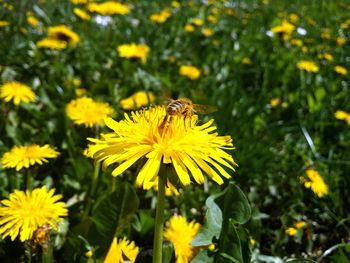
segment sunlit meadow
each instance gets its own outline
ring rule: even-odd
[[[213,263],[350,262],[350,95],[349,86],[350,54],[350,1],[215,0],[197,1],[149,1],[59,0],[19,1],[0,0],[0,262],[94,262]]]

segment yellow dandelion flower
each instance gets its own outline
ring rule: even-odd
[[[337,110],[339,111],[336,111],[334,115],[336,119],[341,120],[342,120],[346,121],[349,126],[350,124],[350,114],[344,111],[343,111]]]
[[[294,223],[294,227],[297,229],[300,229],[304,227],[306,225],[305,221],[297,221]]]
[[[194,220],[189,223],[187,221],[183,216],[179,215],[173,215],[170,219],[167,225],[163,234],[165,239],[170,241],[173,244],[175,252],[176,260],[177,263],[189,263],[195,255],[198,250],[192,246],[191,243],[194,238],[197,234],[201,226],[200,224],[195,222]]]
[[[251,64],[251,62],[250,58],[246,57],[244,57],[241,62],[243,65],[247,65]]]
[[[41,226],[48,225],[57,230],[58,224],[62,219],[62,217],[67,216],[68,211],[65,207],[65,202],[56,202],[61,199],[63,195],[54,195],[55,190],[53,189],[48,191],[44,185],[42,188],[37,188],[32,191],[22,191],[16,190],[9,195],[9,199],[0,201],[3,206],[0,206],[0,234],[3,238],[10,236],[13,242],[19,234],[21,242],[31,239],[35,231]]]
[[[146,106],[155,101],[155,97],[153,93],[151,92],[140,91],[135,93],[129,97],[120,101],[120,106],[121,104],[122,109],[127,110],[134,110],[144,106]]]
[[[0,20],[0,27],[6,27],[10,25],[10,22],[2,20]]]
[[[301,61],[297,63],[297,68],[300,68],[298,69],[303,70],[307,72],[317,73],[319,71],[319,67],[312,61],[306,60],[301,60]]]
[[[67,46],[67,42],[60,40],[52,38],[44,38],[36,43],[36,46],[39,48],[46,48],[60,50],[65,49]]]
[[[195,18],[192,20],[192,24],[196,25],[197,26],[201,26],[205,23],[204,22],[202,19],[198,18]]]
[[[36,164],[36,163],[41,165],[48,162],[47,159],[50,158],[55,158],[60,154],[48,145],[40,146],[35,144],[27,146],[14,146],[10,151],[5,153],[2,158],[1,162],[4,168],[14,168],[18,171],[24,168],[28,168]]]
[[[321,175],[315,170],[310,168],[306,170],[306,174],[309,180],[304,179],[304,180],[301,181],[303,182],[305,187],[307,188],[311,188],[312,191],[320,198],[328,194],[328,187],[326,183],[324,181]]]
[[[130,44],[125,44],[118,46],[118,48],[117,49],[120,57],[129,58],[134,58],[141,59],[142,62],[145,63],[147,59],[148,54],[150,50],[150,49],[147,45],[143,44],[137,44],[134,43]]]
[[[342,46],[346,43],[346,39],[343,37],[337,37],[336,40],[336,42],[338,46]]]
[[[8,102],[12,100],[15,105],[17,105],[23,102],[25,103],[32,102],[35,100],[35,94],[30,87],[22,83],[14,81],[15,82],[8,82],[0,86],[0,98],[4,100],[6,102]]]
[[[76,5],[81,4],[86,4],[90,1],[92,0],[70,0],[71,2],[72,3]]]
[[[298,22],[299,18],[299,16],[297,14],[293,13],[292,12],[289,16],[290,21],[294,24],[296,24]]]
[[[208,15],[207,20],[209,22],[214,24],[217,23],[217,17],[213,15]]]
[[[91,19],[90,15],[86,12],[83,10],[79,8],[74,8],[73,10],[74,14],[80,18],[80,19],[85,20],[87,21]]]
[[[95,125],[103,125],[104,119],[108,116],[113,116],[115,113],[114,109],[107,103],[97,102],[92,99],[88,97],[81,97],[70,101],[66,107],[66,114],[75,124],[80,125],[85,125],[85,127],[92,127]]]
[[[88,250],[85,254],[85,255],[87,258],[91,258],[94,254],[92,250]]]
[[[194,26],[190,24],[186,24],[184,27],[184,31],[188,33],[190,33],[194,31],[195,29],[195,27]]]
[[[345,75],[343,76],[347,75],[348,72],[347,69],[341,66],[338,65],[334,67],[334,71],[339,74],[341,75]]]
[[[213,35],[214,33],[212,29],[208,28],[204,28],[202,29],[202,33],[205,37],[209,37]]]
[[[329,31],[325,31],[321,33],[321,38],[327,40],[328,40],[332,37],[331,36]]]
[[[182,5],[177,1],[172,1],[171,4],[172,7],[174,8],[178,8]]]
[[[280,98],[279,98],[274,98],[270,100],[270,104],[272,108],[276,108],[279,104],[280,106],[281,100]]]
[[[107,2],[99,3],[89,3],[87,6],[87,10],[90,12],[94,12],[103,15],[116,15],[121,14],[119,15],[124,15],[129,13],[129,9],[128,5],[113,1],[105,1]]]
[[[199,69],[193,66],[186,65],[182,65],[179,70],[179,74],[187,77],[192,80],[198,79],[200,77],[200,73],[201,74]]]
[[[230,16],[234,16],[236,14],[235,10],[231,9],[226,9],[226,14]]]
[[[165,9],[163,10],[159,13],[152,14],[150,17],[150,20],[157,23],[163,23],[167,21],[170,16],[171,18],[171,12],[170,14],[169,10]]]
[[[251,236],[249,236],[249,242],[252,247],[255,247],[256,243],[256,240]]]
[[[288,227],[285,231],[286,234],[290,236],[295,236],[297,233],[297,229],[293,227]]]
[[[303,41],[299,39],[291,39],[291,44],[295,46],[301,47],[303,45]]]
[[[328,53],[323,53],[325,54],[320,54],[317,56],[321,59],[324,59],[328,61],[333,61],[334,58],[332,54]]]
[[[287,21],[285,20],[283,20],[281,25],[276,26],[272,28],[271,29],[272,32],[276,34],[283,33],[281,34],[286,34],[290,35],[295,29],[295,26]]]
[[[87,94],[87,90],[83,88],[76,88],[75,91],[76,96],[79,97],[83,96]]]
[[[67,42],[68,45],[73,45],[77,44],[80,40],[80,37],[68,27],[65,25],[56,25],[58,26],[53,26],[48,28],[48,37],[66,42]]]
[[[104,261],[104,263],[118,263],[131,262],[135,262],[137,256],[139,252],[139,248],[137,247],[133,241],[129,241],[124,237],[123,239],[117,240],[117,238],[114,238],[108,252]]]
[[[101,134],[102,138],[98,139],[88,138],[93,144],[89,144],[88,154],[99,161],[103,161],[105,167],[115,163],[122,163],[113,170],[112,175],[116,176],[122,173],[140,159],[146,157],[146,162],[141,169],[136,179],[136,184],[146,189],[150,189],[157,180],[159,169],[162,164],[172,164],[179,179],[182,185],[189,185],[191,182],[189,171],[196,182],[203,185],[204,179],[202,170],[213,180],[219,184],[225,183],[219,174],[226,178],[232,177],[223,169],[221,165],[233,170],[236,164],[231,156],[222,149],[233,149],[232,140],[230,136],[219,136],[215,131],[216,127],[212,125],[215,120],[211,120],[201,125],[197,125],[198,119],[196,115],[191,117],[177,116],[173,116],[166,129],[161,128],[166,116],[166,106],[157,106],[149,109],[131,113],[131,117],[125,113],[125,120],[117,122],[110,118],[105,118],[105,124],[115,132],[105,134]]]
[[[37,27],[39,25],[39,21],[34,15],[30,14],[28,15],[27,16],[27,23],[30,25],[34,27]]]

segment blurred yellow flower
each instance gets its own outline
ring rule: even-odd
[[[328,194],[328,187],[321,176],[316,170],[310,168],[306,170],[306,174],[309,180],[307,180],[303,178],[301,178],[301,182],[303,183],[306,188],[311,188],[312,191],[320,198]]]
[[[184,31],[188,33],[190,33],[194,31],[195,29],[195,27],[194,26],[190,24],[186,24],[184,27]]]
[[[154,94],[151,92],[140,91],[135,93],[129,97],[120,101],[120,106],[121,104],[122,109],[127,110],[134,110],[147,105],[154,102],[155,98]]]
[[[17,105],[23,102],[25,103],[32,102],[35,100],[35,94],[30,87],[22,83],[15,81],[11,82],[8,82],[0,86],[0,98],[6,102],[8,102],[12,100],[15,105]]]
[[[236,12],[234,11],[236,10],[230,9],[226,9],[226,14],[230,16],[234,16]]]
[[[172,1],[171,4],[172,7],[175,8],[179,8],[181,6],[180,2],[176,1]]]
[[[343,111],[337,110],[339,111],[336,111],[334,115],[336,119],[341,120],[342,120],[346,121],[349,126],[350,124],[350,114],[344,111]]]
[[[297,221],[294,223],[294,227],[297,229],[300,229],[304,227],[306,225],[305,221]]]
[[[142,62],[145,63],[147,59],[148,54],[150,50],[150,49],[147,45],[143,44],[137,44],[134,43],[130,44],[125,44],[118,46],[118,48],[117,49],[120,57],[129,58],[134,58],[141,59]]]
[[[312,61],[306,60],[301,60],[301,61],[297,63],[297,68],[299,68],[301,70],[305,70],[307,72],[317,73],[319,71],[319,67]]]
[[[210,28],[204,28],[202,29],[202,33],[205,37],[209,37],[213,35],[214,33],[212,29]]]
[[[46,48],[59,50],[64,49],[67,47],[67,42],[60,40],[52,38],[44,38],[36,43],[36,46],[39,48]]]
[[[343,37],[337,37],[336,40],[336,42],[338,46],[342,46],[346,43],[346,39]]]
[[[70,0],[71,2],[72,3],[76,5],[81,4],[86,4],[90,1],[92,0]]]
[[[115,113],[114,109],[107,103],[94,101],[92,98],[86,97],[82,97],[73,100],[68,103],[66,107],[66,114],[75,124],[80,125],[84,125],[91,128],[95,125],[104,125],[104,118],[109,116],[113,116]]]
[[[110,118],[105,118],[105,124],[115,132],[105,134],[101,134],[102,139],[87,138],[93,143],[88,146],[87,154],[99,161],[103,161],[103,165],[106,167],[112,164],[119,163],[119,165],[113,170],[112,175],[117,176],[130,167],[140,159],[143,158],[147,160],[138,174],[136,180],[136,185],[141,186],[145,189],[150,189],[158,179],[158,174],[161,164],[172,164],[177,175],[182,185],[187,187],[191,182],[190,171],[197,184],[204,184],[204,179],[202,170],[213,180],[220,185],[224,183],[222,177],[228,178],[232,177],[220,166],[222,165],[232,170],[236,164],[231,156],[222,149],[233,149],[232,140],[230,136],[220,136],[215,132],[216,127],[212,125],[215,120],[211,120],[197,127],[198,121],[198,117],[195,115],[186,118],[182,115],[173,115],[166,128],[161,128],[167,115],[165,106],[157,106],[149,109],[131,113],[131,117],[125,113],[125,120],[117,122]]]
[[[214,24],[217,23],[217,17],[213,15],[208,15],[207,20],[209,22]]]
[[[198,18],[195,18],[192,20],[192,24],[196,25],[197,26],[201,26],[205,23],[204,22],[202,19]]]
[[[74,8],[73,10],[74,14],[83,20],[87,21],[91,19],[91,17],[88,13],[83,10],[79,8]]]
[[[347,69],[341,66],[338,65],[334,67],[334,71],[339,74],[341,75],[345,75],[343,76],[347,75],[348,72]]]
[[[87,94],[87,90],[83,88],[76,88],[75,91],[76,96],[79,97],[83,96]]]
[[[291,43],[292,45],[301,47],[303,45],[303,41],[299,39],[291,39]]]
[[[192,80],[198,79],[200,77],[200,73],[201,74],[199,69],[193,66],[185,65],[181,65],[179,71],[180,75],[186,76],[187,77]]]
[[[252,247],[254,247],[256,244],[256,240],[251,236],[249,236],[249,242]]]
[[[271,29],[272,32],[276,34],[281,33],[290,35],[295,29],[295,26],[287,21],[288,20],[283,20],[281,25],[276,26],[272,28]]]
[[[16,190],[9,195],[9,199],[3,200],[1,202],[3,206],[0,207],[0,235],[4,238],[9,235],[13,242],[19,234],[21,242],[31,239],[35,231],[41,226],[48,225],[57,230],[58,224],[62,219],[62,217],[67,216],[68,211],[65,207],[65,202],[56,202],[61,199],[63,195],[54,195],[55,190],[53,189],[48,191],[44,185],[42,188],[37,188],[32,191],[22,191]]]
[[[294,24],[296,24],[298,22],[299,18],[299,16],[297,14],[293,13],[292,12],[289,16],[290,21]]]
[[[117,238],[114,238],[104,261],[104,263],[118,263],[131,262],[135,262],[137,256],[139,252],[139,248],[137,247],[133,241],[129,241],[124,237],[123,239],[117,240]]]
[[[278,97],[276,98],[274,98],[270,100],[270,104],[272,108],[276,108],[279,104],[280,106],[281,101],[282,100]]]
[[[2,20],[0,20],[0,27],[6,27],[10,25],[10,22]]]
[[[333,61],[334,58],[332,54],[328,53],[323,53],[325,54],[320,54],[317,56],[321,59],[324,59],[328,61]]]
[[[171,12],[170,14],[169,10],[165,9],[161,11],[161,12],[153,14],[150,16],[150,20],[157,23],[162,23],[166,22],[169,17],[171,17]]]
[[[129,9],[128,5],[113,1],[105,1],[107,2],[99,3],[95,3],[95,2],[87,4],[87,10],[91,12],[95,12],[102,15],[118,15],[116,14],[124,15],[129,13]]]
[[[241,62],[243,65],[247,65],[251,64],[251,61],[249,57],[244,57]]]
[[[16,168],[16,171],[19,171],[24,168],[28,168],[36,164],[42,165],[44,163],[48,163],[47,158],[55,158],[60,154],[48,145],[41,146],[34,144],[27,146],[14,146],[10,151],[5,153],[1,159],[1,163],[4,168]]]
[[[170,219],[166,226],[163,234],[165,239],[170,241],[174,246],[176,261],[178,263],[189,263],[193,258],[197,252],[197,249],[191,245],[192,240],[194,239],[201,227],[201,225],[193,220],[189,224],[186,219],[186,218],[180,215],[173,215]]]
[[[321,38],[327,40],[328,40],[332,37],[331,36],[329,31],[323,31],[321,34]]]
[[[28,14],[27,17],[27,23],[32,26],[35,27],[37,27],[39,24],[39,20],[32,14]]]
[[[297,232],[297,229],[293,227],[288,227],[285,231],[286,234],[290,236],[295,236]]]
[[[58,26],[53,26],[48,28],[48,37],[53,39],[60,40],[66,42],[67,42],[68,45],[73,45],[77,44],[80,40],[80,37],[68,27],[65,25],[56,25]]]

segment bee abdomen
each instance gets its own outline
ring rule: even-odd
[[[181,113],[184,107],[183,103],[182,103],[178,101],[174,101],[174,102],[168,105],[167,109],[167,113],[171,115],[178,114],[176,113]]]

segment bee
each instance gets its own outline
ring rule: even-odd
[[[191,118],[195,113],[204,114],[208,114],[216,111],[217,109],[215,106],[196,104],[193,103],[190,99],[186,98],[180,98],[176,100],[171,100],[166,109],[166,115],[161,125],[160,124],[160,129],[162,130],[166,129],[169,125],[174,115],[175,116],[184,116],[185,123],[187,118]]]
[[[36,230],[34,233],[32,239],[32,244],[33,250],[37,250],[39,246],[40,247],[41,247],[43,251],[46,251],[48,249],[50,241],[50,233],[53,227],[47,224],[46,224],[36,229],[38,230]]]

